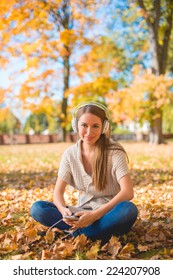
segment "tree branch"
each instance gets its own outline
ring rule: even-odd
[[[154,3],[154,20],[153,25],[156,38],[158,38],[158,31],[160,18],[161,10],[161,1],[159,0],[155,0]]]
[[[144,1],[142,0],[137,0],[138,4],[143,11],[144,12],[144,16],[149,27],[151,28],[152,27],[153,29],[153,25],[150,19],[150,17],[146,8],[144,4]]]

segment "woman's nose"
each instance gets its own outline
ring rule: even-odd
[[[87,129],[87,135],[90,135],[92,131],[92,129],[93,128],[89,127]]]

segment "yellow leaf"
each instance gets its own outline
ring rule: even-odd
[[[37,230],[34,228],[29,228],[25,231],[25,235],[29,238],[28,239],[29,242],[33,242],[40,239],[41,237],[37,234]]]
[[[99,244],[96,244],[92,246],[89,251],[87,251],[86,255],[88,259],[93,260],[93,259],[97,259],[98,254],[100,246]]]
[[[65,242],[65,245],[66,245],[64,249],[59,252],[59,253],[63,259],[66,259],[66,257],[70,257],[72,254],[74,249],[74,245],[70,242],[66,242],[68,243]]]
[[[32,188],[34,183],[33,179],[32,181],[31,179],[29,183],[29,188]]]
[[[50,230],[48,230],[45,237],[44,237],[47,243],[51,244],[54,240],[55,236],[55,232],[52,230],[48,231]]]
[[[77,236],[74,241],[75,242],[74,247],[76,249],[83,248],[85,245],[86,247],[86,245],[88,241],[87,242],[87,237],[83,234],[78,236]]]
[[[15,241],[14,243],[11,239],[7,237],[7,238],[4,239],[3,243],[1,243],[1,248],[0,248],[2,251],[11,252],[16,250],[17,249],[17,245]]]
[[[0,215],[0,219],[6,218],[7,217],[7,213],[5,212],[1,212]]]
[[[130,258],[132,253],[134,253],[134,245],[130,243],[127,243],[122,249],[120,252],[120,254],[118,254],[118,257],[121,259],[128,259]]]

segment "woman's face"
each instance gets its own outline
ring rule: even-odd
[[[102,120],[97,116],[93,114],[89,113],[85,113],[79,118],[78,123],[78,133],[80,138],[86,143],[90,145],[94,145],[99,138],[102,132]]]

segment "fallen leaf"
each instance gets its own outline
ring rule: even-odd
[[[74,243],[74,247],[75,249],[84,248],[88,242],[87,237],[83,234],[81,235],[79,235],[75,238]]]
[[[107,249],[109,253],[110,254],[111,254],[114,259],[117,255],[119,251],[122,247],[120,241],[119,243],[119,239],[115,236],[112,236],[110,240],[109,241],[107,248]]]
[[[45,237],[44,235],[44,239],[45,239],[47,243],[51,244],[54,240],[55,236],[55,232],[52,230],[49,231],[49,229],[46,233]]]
[[[147,251],[149,247],[145,245],[145,246],[139,244],[138,247],[137,247],[140,252],[145,251]]]
[[[100,249],[100,245],[98,244],[96,244],[92,246],[89,251],[86,252],[86,255],[89,260],[92,260],[97,259],[99,250]]]
[[[28,238],[29,243],[30,242],[33,242],[40,239],[41,238],[38,234],[36,229],[34,228],[28,228],[27,230],[26,228],[25,234]]]
[[[127,243],[122,249],[118,255],[119,258],[124,259],[129,259],[134,252],[134,245],[130,243]]]

